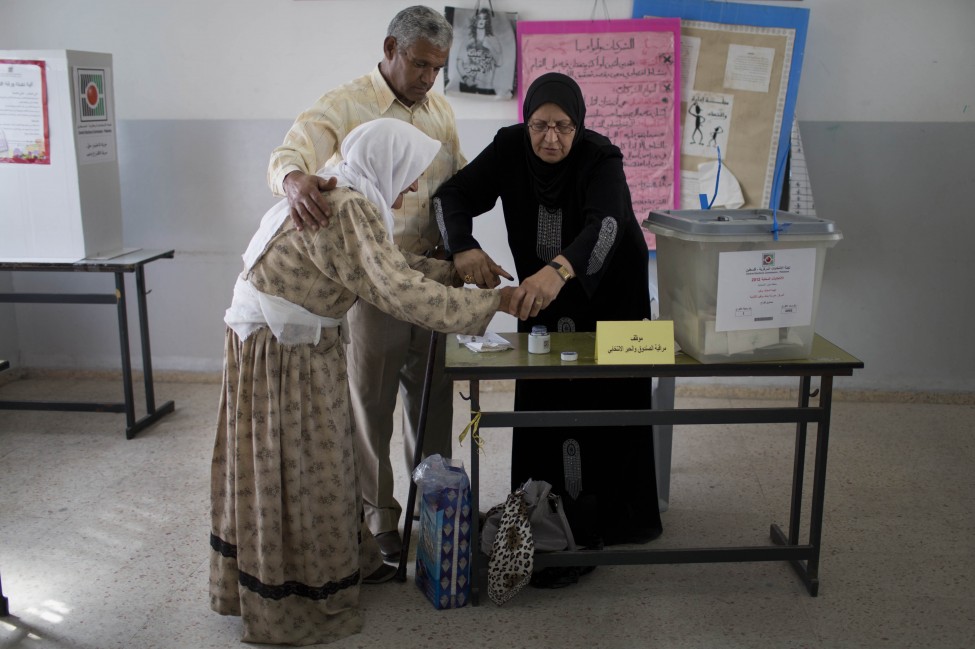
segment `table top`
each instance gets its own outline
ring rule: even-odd
[[[0,260],[0,270],[29,271],[104,272],[131,272],[140,266],[160,258],[174,258],[174,250],[136,249],[111,258],[88,258],[75,261],[46,261],[34,259],[24,260]]]
[[[571,333],[551,333],[551,352],[547,354],[528,354],[527,349],[528,333],[498,333],[512,344],[513,349],[497,352],[474,352],[458,342],[454,334],[445,335],[445,374],[456,380],[471,379],[554,378],[611,378],[649,376],[670,377],[719,376],[797,376],[852,375],[854,369],[863,369],[863,362],[820,336],[815,335],[809,358],[775,361],[733,362],[704,364],[683,353],[677,353],[675,364],[643,365],[597,363],[595,359],[595,332],[575,332]],[[577,351],[578,361],[561,361],[561,351]]]

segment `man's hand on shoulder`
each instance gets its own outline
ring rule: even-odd
[[[313,174],[307,174],[296,170],[288,174],[283,181],[283,186],[290,208],[290,215],[297,230],[303,230],[306,226],[314,230],[327,225],[331,215],[327,201],[321,193],[332,190],[336,187],[337,181],[335,177],[325,179]]]

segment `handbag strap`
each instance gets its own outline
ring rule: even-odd
[[[481,5],[481,0],[476,0],[473,12],[477,14],[480,9]],[[488,6],[490,10],[492,18],[493,18],[495,14],[491,0],[487,0]]]
[[[529,509],[529,517],[534,509],[541,503],[547,500],[552,490],[552,485],[545,481],[529,479],[525,483],[521,485],[517,491],[523,494]]]

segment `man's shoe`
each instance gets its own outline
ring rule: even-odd
[[[398,531],[390,531],[374,535],[379,547],[382,555],[385,561],[392,563],[399,563],[402,547],[402,542]]]
[[[397,572],[397,568],[384,563],[375,571],[362,579],[363,584],[373,585],[387,582],[393,579]]]

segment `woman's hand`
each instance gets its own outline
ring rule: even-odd
[[[501,295],[501,301],[498,308],[498,311],[504,312],[524,320],[538,315],[541,309],[541,304],[528,296],[526,292],[522,287],[505,286],[500,289]]]
[[[495,288],[499,286],[501,277],[511,280],[515,279],[511,275],[493,261],[483,250],[476,248],[457,253],[452,257],[459,276],[463,279],[465,284],[474,284],[480,288]]]
[[[563,279],[555,269],[546,265],[537,272],[524,280],[519,287],[524,290],[526,298],[531,300],[540,310],[546,308],[555,300],[565,283]],[[562,256],[557,257],[564,265],[568,263]]]

